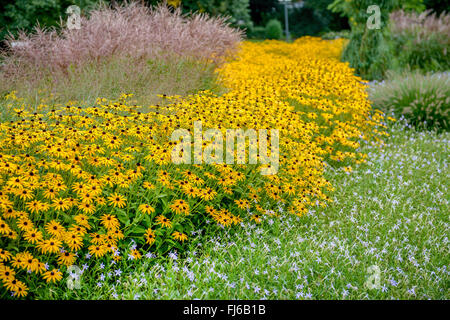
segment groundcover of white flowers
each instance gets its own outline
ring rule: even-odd
[[[369,145],[362,146],[368,153],[368,162],[355,167],[351,173],[329,168],[327,175],[335,187],[334,202],[325,208],[318,208],[302,218],[284,215],[279,218],[266,217],[260,225],[244,225],[227,234],[226,230],[212,238],[200,240],[183,258],[173,251],[167,258],[145,257],[133,268],[124,271],[117,265],[98,265],[83,272],[95,271],[100,274],[93,284],[78,290],[68,290],[64,298],[104,299],[449,299],[449,209],[448,186],[449,133],[418,132],[400,122],[389,129],[390,135],[383,148]],[[42,298],[51,298],[52,292],[44,291]]]

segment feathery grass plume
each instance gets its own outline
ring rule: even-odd
[[[2,53],[0,58],[3,62],[0,75],[0,92],[7,92],[12,90],[29,91],[29,96],[36,96],[36,92],[44,88],[53,88],[53,92],[76,92],[78,96],[62,95],[61,101],[76,98],[81,95],[90,97],[113,96],[119,92],[131,91],[127,85],[118,85],[131,77],[134,93],[136,88],[142,87],[142,91],[164,94],[187,94],[199,90],[200,78],[212,77],[212,69],[234,55],[242,38],[242,31],[231,28],[222,17],[211,17],[202,13],[195,13],[189,16],[183,15],[180,9],[171,9],[163,3],[153,8],[135,2],[112,6],[100,5],[86,16],[81,16],[81,29],[43,29],[38,25],[32,34],[21,33],[16,37],[10,36],[7,41],[8,50]],[[158,83],[165,83],[154,75],[153,65],[168,67],[165,73],[176,74],[181,67],[182,81],[186,88],[179,90],[169,90],[180,86],[180,83],[174,83],[158,93]],[[99,78],[85,77],[87,68],[99,71]],[[80,87],[78,79],[86,85]]]
[[[390,14],[391,30],[397,34],[407,34],[405,33],[413,34],[420,38],[425,38],[435,33],[440,34],[446,38],[450,37],[450,13],[442,12],[439,16],[431,10],[427,10],[421,13],[413,12],[406,12],[401,9]]]
[[[448,49],[450,46],[450,14],[444,12],[438,16],[430,10],[425,11],[419,14],[414,12],[405,12],[401,10],[391,13],[390,18],[390,27],[392,34],[392,41],[396,55],[397,64],[401,67],[409,66],[412,69],[419,69],[427,71],[444,71],[450,69],[450,61],[448,58]]]
[[[17,38],[11,37],[7,41],[11,54],[5,57],[6,68],[16,65],[10,62],[18,60],[23,64],[33,64],[37,66],[55,69],[66,69],[71,65],[118,55],[158,58],[174,53],[184,57],[192,57],[211,60],[217,63],[222,61],[227,55],[235,51],[237,43],[241,40],[242,32],[232,28],[227,25],[224,18],[213,18],[203,13],[195,14],[189,17],[182,14],[180,9],[172,10],[164,5],[150,8],[136,2],[132,2],[125,5],[118,5],[111,7],[101,5],[98,9],[91,11],[89,17],[81,17],[81,29],[76,30],[63,28],[59,32],[55,30],[46,30],[37,25],[34,34],[20,33]],[[24,44],[20,46],[11,46],[16,41]]]

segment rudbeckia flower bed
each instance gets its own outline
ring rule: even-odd
[[[1,295],[25,296],[33,292],[33,286],[50,284],[63,280],[69,266],[82,264],[87,254],[94,261],[138,260],[146,253],[164,254],[174,249],[180,252],[184,251],[192,233],[204,229],[211,233],[216,228],[239,228],[240,222],[262,223],[264,215],[294,214],[301,217],[313,206],[326,206],[334,187],[323,177],[327,165],[339,166],[348,171],[354,163],[364,162],[367,155],[357,152],[361,139],[379,143],[385,134],[382,113],[372,111],[362,79],[354,76],[351,68],[338,60],[344,40],[327,41],[306,37],[291,44],[275,41],[243,44],[238,58],[225,64],[217,71],[228,92],[219,96],[207,91],[184,97],[165,97],[167,103],[163,106],[137,106],[129,103],[129,95],[125,94],[115,101],[99,98],[95,106],[87,106],[80,102],[69,102],[63,106],[42,106],[37,113],[11,93],[6,97],[14,114],[11,121],[0,123],[0,263]],[[171,132],[182,127],[192,133],[194,121],[201,121],[203,129],[216,128],[225,134],[227,129],[279,129],[279,169],[276,175],[261,175],[261,164],[174,164],[170,156],[179,141],[172,141]],[[281,206],[285,209],[283,213],[275,209]],[[212,142],[204,141],[203,149]],[[129,249],[130,241],[136,244]]]

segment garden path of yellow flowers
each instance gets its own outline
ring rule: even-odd
[[[326,194],[334,189],[323,175],[326,164],[342,164],[343,169],[351,170],[350,164],[364,161],[365,155],[355,152],[361,138],[378,142],[384,133],[381,112],[372,112],[363,83],[348,66],[338,60],[344,40],[327,41],[306,37],[289,44],[281,42],[244,43],[238,59],[231,61],[218,70],[222,82],[230,91],[220,96],[205,91],[188,97],[167,97],[168,105],[144,108],[127,103],[128,94],[113,102],[100,97],[96,106],[82,107],[82,103],[70,102],[64,106],[42,106],[38,114],[12,93],[6,97],[15,113],[13,121],[0,123],[0,272],[3,294],[8,291],[19,297],[26,296],[38,282],[59,282],[68,266],[75,264],[87,254],[96,259],[119,261],[128,255],[138,260],[147,251],[163,253],[173,249],[183,250],[192,231],[204,228],[206,220],[212,219],[225,228],[249,219],[259,224],[265,215],[280,215],[279,207],[292,214],[304,215],[312,205],[325,205],[330,200]],[[258,165],[175,165],[171,163],[171,151],[177,142],[170,141],[170,133],[177,128],[192,130],[193,121],[202,121],[203,128],[217,128],[225,132],[227,128],[280,129],[280,168],[277,175],[261,176]],[[132,238],[138,246],[127,249]]]

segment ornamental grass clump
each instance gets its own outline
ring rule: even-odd
[[[450,60],[448,57],[448,53],[450,46],[450,14],[443,12],[438,16],[430,10],[425,11],[419,14],[414,12],[407,12],[400,10],[390,14],[390,27],[392,34],[393,51],[397,61],[398,67],[423,70],[426,71],[447,71],[450,67]]]
[[[242,33],[228,26],[223,18],[210,17],[204,14],[194,14],[190,16],[184,16],[179,9],[172,10],[166,6],[148,7],[136,2],[130,4],[111,7],[103,6],[89,12],[89,17],[81,16],[81,29],[76,29],[46,30],[37,26],[33,34],[21,33],[16,37],[8,39],[9,51],[5,57],[6,71],[17,72],[17,68],[23,69],[24,65],[32,65],[38,68],[49,68],[53,70],[65,70],[70,66],[103,59],[114,56],[124,56],[148,58],[158,58],[178,56],[210,60],[219,63],[229,54],[235,52],[236,46],[241,39]],[[12,46],[11,42],[19,42],[23,44],[16,46]]]
[[[364,83],[347,64],[338,62],[344,40],[327,41],[306,37],[289,44],[282,42],[244,43],[238,59],[225,64],[218,71],[222,83],[229,91],[221,96],[205,91],[185,97],[166,97],[166,106],[141,106],[128,103],[129,95],[125,94],[115,101],[100,97],[94,106],[72,101],[60,106],[42,104],[37,110],[32,109],[12,92],[7,97],[7,106],[15,111],[11,120],[0,124],[0,296],[24,297],[43,284],[59,283],[71,265],[84,265],[137,262],[145,256],[166,254],[172,250],[183,252],[195,235],[211,234],[219,228],[227,229],[240,227],[242,221],[257,224],[281,215],[305,216],[312,207],[329,205],[333,186],[324,177],[325,166],[331,165],[349,172],[352,164],[364,162],[367,155],[357,152],[361,139],[377,142],[385,135],[382,112],[372,112]],[[279,130],[279,171],[272,175],[261,175],[260,170],[265,164],[174,164],[171,157],[172,150],[182,142],[170,138],[174,130],[182,128],[191,133],[196,121],[202,122],[203,130],[214,127],[224,135],[230,129]],[[203,139],[202,152],[216,141]],[[246,157],[235,150],[233,155]]]
[[[450,77],[449,73],[439,73],[428,75],[424,75],[418,72],[409,72],[401,74],[389,74],[388,80],[373,86],[370,90],[370,99],[373,101],[374,107],[384,111],[388,114],[393,114],[397,117],[403,117],[413,126],[419,129],[449,130],[450,118]]]
[[[122,92],[129,92],[131,86],[139,86],[132,91],[147,101],[155,102],[154,96],[146,97],[148,93],[182,94],[193,93],[191,89],[201,84],[200,77],[212,77],[210,70],[235,55],[243,35],[242,31],[230,27],[223,18],[196,13],[189,16],[183,15],[179,9],[171,9],[164,5],[153,7],[147,7],[137,2],[110,7],[103,5],[89,12],[87,16],[82,15],[80,29],[70,29],[65,26],[57,29],[44,29],[37,26],[32,34],[22,32],[16,37],[9,37],[7,43],[9,49],[0,54],[0,95],[13,90],[18,90],[24,96],[33,98],[40,95],[40,91],[46,91],[58,98],[60,103],[76,98],[89,99],[93,103],[98,96],[118,97]],[[176,73],[181,74],[171,79],[165,75]],[[86,73],[92,70],[91,76]]]

